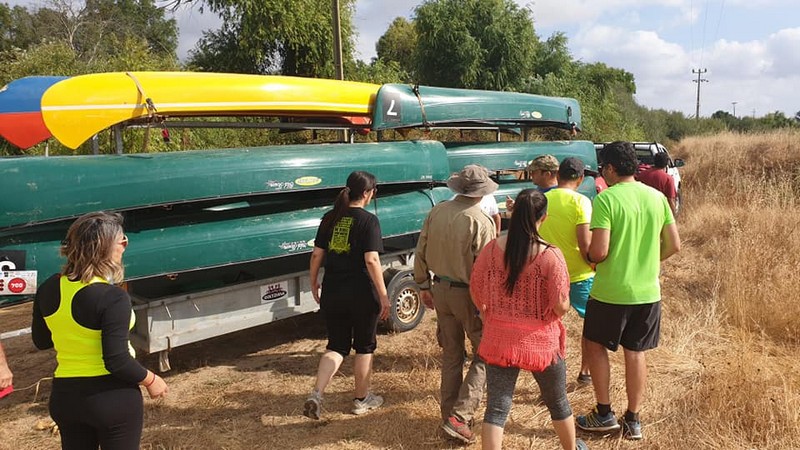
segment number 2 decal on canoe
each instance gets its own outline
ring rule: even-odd
[[[387,98],[384,104],[388,104],[388,107],[384,110],[383,117],[383,122],[396,123],[400,123],[402,119],[401,118],[401,109],[402,99],[396,96],[392,96]]]

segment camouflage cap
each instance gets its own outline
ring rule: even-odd
[[[548,154],[538,156],[531,161],[527,168],[528,171],[541,170],[557,172],[559,168],[559,163],[555,156]]]

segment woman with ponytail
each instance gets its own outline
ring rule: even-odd
[[[517,378],[521,369],[531,371],[541,391],[541,396],[548,409],[561,445],[565,450],[586,449],[585,443],[576,438],[572,412],[566,396],[565,329],[560,319],[569,309],[569,276],[562,252],[539,237],[539,228],[546,216],[547,198],[535,189],[526,189],[517,196],[507,235],[490,242],[478,256],[471,275],[470,288],[473,300],[483,319],[483,335],[478,351],[479,356],[486,362],[487,382],[487,402],[482,431],[482,446],[484,450],[502,448],[504,425],[510,411]]]
[[[383,405],[383,398],[370,392],[373,354],[376,348],[376,335],[378,320],[388,318],[390,306],[385,285],[379,255],[383,248],[380,225],[377,216],[364,210],[378,192],[375,175],[362,171],[355,171],[349,175],[346,185],[337,196],[333,209],[324,215],[317,233],[310,263],[310,273],[312,293],[325,318],[328,335],[328,344],[319,364],[315,387],[304,405],[304,415],[315,420],[320,418],[324,391],[350,351],[355,350],[354,370],[355,386],[353,414],[362,414]],[[319,272],[324,260],[325,273],[320,294]]]

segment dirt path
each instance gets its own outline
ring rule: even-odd
[[[162,401],[145,400],[145,427],[142,442],[142,449],[367,449],[380,448],[403,449],[439,449],[459,447],[438,433],[439,350],[435,340],[435,315],[429,311],[419,328],[403,334],[384,334],[380,336],[373,385],[386,399],[385,407],[364,416],[352,416],[352,359],[346,360],[342,372],[333,381],[325,400],[323,420],[316,422],[302,416],[302,404],[313,384],[319,356],[325,345],[324,328],[318,316],[313,314],[272,324],[173,350],[170,356],[173,369],[164,376],[170,387],[169,397]],[[35,388],[20,390],[52,375],[54,360],[52,351],[36,351],[28,335],[4,341],[19,391],[0,401],[0,449],[59,449],[59,438],[36,428],[37,423],[48,420],[47,403],[51,385],[49,380],[41,381],[38,395]],[[539,401],[538,389],[529,375],[522,374],[518,385],[514,410],[507,426],[506,448],[553,449],[558,445],[545,408]],[[574,380],[577,374],[579,322],[574,312],[567,315],[569,380]],[[3,331],[24,327],[29,323],[30,305],[0,310]],[[569,381],[570,400],[576,412],[588,408],[592,401],[592,389],[579,389]],[[595,438],[591,448],[613,448],[629,445],[616,439]],[[143,360],[151,369],[157,366],[155,357],[149,356]],[[477,416],[479,422],[483,413],[482,407]]]

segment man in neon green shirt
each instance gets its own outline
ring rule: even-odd
[[[570,302],[581,318],[585,317],[586,306],[595,275],[594,269],[585,259],[588,252],[591,237],[590,224],[592,209],[591,200],[576,191],[584,179],[585,164],[577,157],[567,157],[561,163],[558,169],[558,183],[556,188],[548,191],[545,195],[548,201],[546,218],[542,224],[539,231],[543,239],[555,245],[564,255],[570,278]],[[585,356],[585,339],[581,340],[581,366],[578,378],[580,384],[592,383],[588,363]]]
[[[605,146],[599,155],[602,163],[600,172],[610,186],[595,198],[591,223],[592,237],[586,261],[597,263],[596,275],[587,306],[583,335],[587,342],[586,348],[597,402],[597,407],[587,414],[576,418],[577,426],[584,430],[605,432],[620,429],[620,424],[611,408],[610,393],[610,370],[608,350],[616,351],[620,344],[624,351],[628,407],[621,423],[624,438],[641,440],[642,436],[639,414],[646,384],[646,368],[645,351],[658,346],[660,322],[660,289],[659,280],[660,262],[680,251],[680,240],[677,228],[667,200],[660,192],[635,180],[634,176],[638,163],[634,146],[628,142],[614,142]]]

